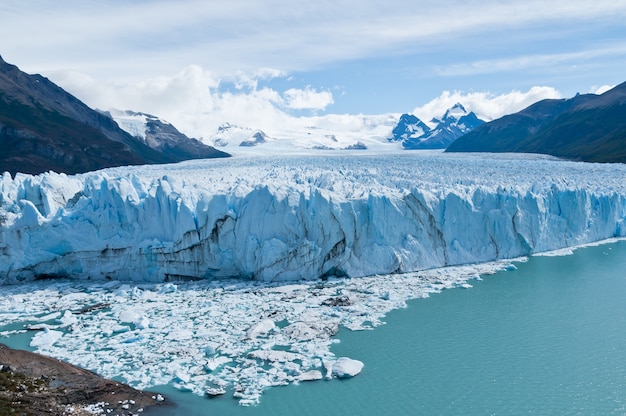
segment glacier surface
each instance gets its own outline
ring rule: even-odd
[[[351,155],[330,152],[321,156],[293,156],[183,162],[175,165],[114,168],[75,176],[51,173],[36,176],[3,174],[0,178],[0,283],[12,283],[46,277],[65,277],[162,282],[186,279],[235,277],[265,281],[290,281],[335,276],[355,277],[404,272],[517,257],[626,235],[626,166],[577,163],[536,156],[504,155],[452,155],[435,152],[418,152],[409,154]]]

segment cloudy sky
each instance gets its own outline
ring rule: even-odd
[[[300,117],[330,114],[371,114],[413,112],[425,119],[439,114],[459,100],[488,120],[518,110],[538,99],[601,91],[626,79],[626,3],[613,0],[533,0],[517,1],[501,0],[375,1],[335,0],[175,0],[96,1],[86,0],[3,0],[0,6],[0,56],[27,72],[43,74],[92,106],[105,109],[111,107],[149,112],[164,117],[187,133],[198,136],[224,122],[269,125]]]

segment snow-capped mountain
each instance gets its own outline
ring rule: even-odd
[[[170,123],[156,116],[144,113],[125,110],[110,109],[106,114],[113,118],[122,129],[143,142],[151,148],[166,154],[173,155],[183,159],[200,158],[209,158],[214,157],[226,154],[209,146],[194,138],[190,138],[178,130]]]
[[[414,115],[408,114],[402,114],[396,126],[392,131],[392,135],[389,141],[404,141],[423,137],[428,134],[431,130],[426,124]]]
[[[242,141],[239,145],[239,146],[244,147],[251,147],[256,146],[260,144],[266,143],[268,141],[268,137],[263,131],[259,130],[257,130],[257,131],[253,133],[251,137],[247,140]]]
[[[405,149],[443,149],[447,147],[458,138],[471,131],[483,123],[473,112],[468,112],[462,104],[458,103],[446,111],[447,112],[439,119],[434,117],[431,121],[432,128],[413,115],[403,114],[397,126],[393,130],[389,141],[400,141]]]
[[[237,125],[226,122],[218,127],[215,134],[204,140],[214,146],[220,148],[224,148],[228,146],[237,146],[242,142],[250,139],[255,130],[245,127],[241,127]]]
[[[232,123],[225,123],[219,126],[214,134],[202,139],[205,143],[218,147],[232,154],[265,154],[313,152],[335,150],[353,150],[381,152],[394,152],[400,149],[444,149],[454,140],[483,123],[473,112],[469,112],[460,104],[456,104],[445,112],[441,118],[434,118],[427,124],[412,114],[352,115],[329,115],[299,119],[299,124],[277,123],[261,130],[257,126],[245,127]]]

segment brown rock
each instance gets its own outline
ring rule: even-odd
[[[139,391],[127,385],[103,378],[94,373],[56,359],[27,351],[12,349],[0,343],[0,416],[9,415],[92,415],[87,409],[102,409],[102,414],[113,415],[122,415],[137,414],[140,408],[146,410],[152,407],[170,404],[158,394]]]

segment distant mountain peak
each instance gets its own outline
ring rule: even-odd
[[[251,147],[259,145],[267,142],[268,137],[264,132],[260,130],[256,130],[251,136],[249,139],[243,141],[238,145],[241,147]]]
[[[445,148],[458,138],[472,130],[484,122],[477,117],[474,112],[468,112],[461,103],[457,103],[445,111],[442,118],[434,118],[430,121],[435,127],[430,128],[415,116],[408,114],[403,114],[400,119],[397,125],[392,131],[392,137],[388,140],[393,141],[401,141],[404,149],[441,149]]]
[[[118,124],[121,128],[133,136],[136,137],[151,148],[167,154],[175,155],[183,160],[187,159],[216,157],[214,155],[222,153],[210,146],[206,145],[194,138],[190,138],[178,130],[170,123],[157,116],[145,113],[128,110],[122,110],[112,109],[107,112]]]
[[[450,107],[445,113],[443,117],[444,121],[448,119],[453,118],[458,119],[470,113],[468,113],[468,112],[462,104],[457,102],[454,106]]]
[[[421,137],[430,131],[430,128],[416,116],[411,114],[402,114],[397,125],[392,131],[392,135],[389,139],[389,141],[402,141]]]

